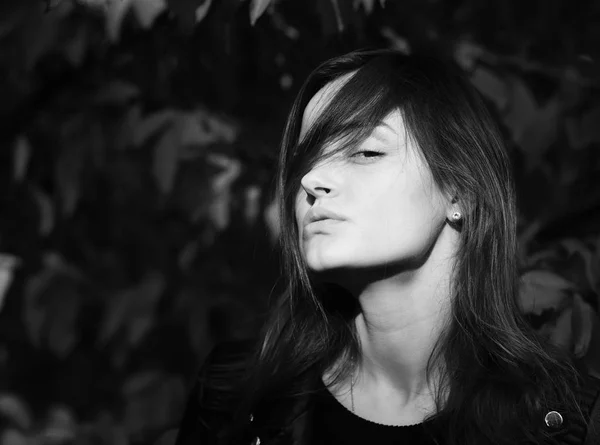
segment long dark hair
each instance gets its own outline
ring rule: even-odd
[[[580,374],[569,354],[547,343],[526,322],[518,296],[518,279],[515,194],[509,157],[498,128],[482,99],[460,72],[450,65],[426,57],[408,56],[387,50],[354,52],[325,62],[312,73],[302,87],[291,109],[282,141],[277,174],[277,188],[280,204],[282,272],[287,282],[285,290],[274,303],[264,327],[251,376],[252,384],[247,392],[249,406],[280,397],[294,396],[301,383],[314,372],[322,373],[341,361],[332,384],[348,377],[355,369],[360,348],[353,321],[356,311],[342,289],[320,283],[311,276],[301,256],[294,212],[294,202],[303,176],[325,156],[322,149],[333,141],[343,141],[340,147],[326,156],[332,156],[361,142],[391,111],[400,110],[409,135],[416,143],[440,190],[454,192],[460,197],[463,222],[460,231],[460,244],[453,280],[451,315],[429,359],[426,372],[428,381],[438,367],[442,370],[435,394],[437,413],[432,416],[444,425],[443,436],[447,444],[517,443],[526,439],[535,443],[550,436],[544,430],[543,414],[559,406],[571,406],[582,416],[572,389],[579,383]],[[347,74],[347,79],[301,140],[299,136],[303,113],[308,102],[324,85]]]

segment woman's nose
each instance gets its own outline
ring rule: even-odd
[[[329,194],[332,188],[330,183],[327,183],[323,177],[317,172],[312,170],[305,175],[301,180],[302,187],[308,195],[315,197],[315,198],[320,196]]]

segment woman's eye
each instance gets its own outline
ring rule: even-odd
[[[369,158],[377,157],[382,155],[385,153],[374,151],[360,151],[353,154],[353,157],[361,155],[364,155],[364,157]]]

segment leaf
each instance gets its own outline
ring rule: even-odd
[[[141,119],[141,106],[137,103],[128,108],[126,112],[122,117],[120,121],[113,141],[115,150],[119,151],[132,148],[139,148],[139,145],[136,144],[134,140],[136,128],[140,125]]]
[[[160,191],[165,195],[170,193],[173,187],[177,170],[180,150],[181,122],[177,122],[166,130],[159,139],[154,149],[153,166],[153,173]]]
[[[231,194],[230,191],[232,184],[239,176],[242,170],[240,161],[222,155],[210,154],[207,159],[210,163],[222,167],[224,170],[212,178],[212,189],[214,197],[210,207],[210,218],[214,226],[219,230],[223,230],[229,225],[230,207]]]
[[[144,144],[147,140],[158,132],[164,129],[172,124],[173,120],[177,117],[177,113],[173,110],[169,109],[164,109],[140,120],[138,124],[135,127],[132,136],[132,143],[138,147]]]
[[[133,99],[138,97],[140,93],[139,88],[135,85],[129,82],[117,79],[111,81],[100,89],[94,96],[93,101],[98,104],[107,105],[123,105]]]
[[[14,269],[21,264],[21,260],[14,256],[9,254],[0,253],[0,311],[2,310],[7,292],[12,282],[14,273]]]
[[[61,205],[62,215],[68,218],[73,215],[80,198],[84,184],[86,170],[91,163],[93,145],[89,142],[90,131],[96,118],[93,114],[83,113],[76,113],[60,125],[59,136],[60,151],[54,166],[54,180],[57,197]]]
[[[84,26],[79,26],[74,36],[65,44],[64,43],[63,51],[67,59],[73,67],[80,67],[86,54],[88,39],[88,29]]]
[[[282,90],[289,90],[293,84],[293,77],[289,74],[285,73],[287,74],[282,75],[280,79],[279,84]]]
[[[276,244],[281,232],[280,223],[278,203],[277,199],[274,199],[271,203],[267,205],[264,211],[264,219],[268,229],[270,238],[272,244]]]
[[[122,370],[126,364],[127,360],[130,355],[130,346],[124,341],[117,344],[113,350],[110,358],[111,364],[114,369]]]
[[[175,445],[176,443],[177,438],[178,434],[178,429],[176,428],[172,428],[162,433],[161,434],[157,440],[155,441],[153,445]]]
[[[31,12],[32,7],[37,7],[39,4],[33,0],[14,0],[10,1],[6,0],[0,3],[0,40],[11,34],[15,31],[21,29]]]
[[[84,6],[99,10],[104,10],[102,9],[106,8],[108,3],[114,0],[77,0],[78,2],[79,3],[84,5]]]
[[[83,157],[81,151],[84,147],[65,147],[65,149],[60,155],[58,160],[55,165],[55,178],[62,206],[62,215],[66,217],[72,216],[80,197],[81,191],[81,176],[83,164]]]
[[[42,437],[52,443],[60,444],[65,443],[69,443],[75,439],[77,428],[78,426],[76,422],[75,417],[71,410],[62,406],[54,406],[49,410],[44,428],[42,432]]]
[[[30,186],[30,190],[38,206],[40,214],[39,228],[38,231],[41,236],[46,236],[50,234],[54,228],[55,218],[54,206],[52,202],[45,192],[44,192],[36,186]]]
[[[145,391],[156,385],[160,384],[165,375],[161,372],[153,370],[148,370],[137,373],[130,377],[124,382],[122,392],[126,397],[130,397],[137,393]]]
[[[472,83],[482,95],[491,100],[501,111],[506,109],[508,102],[508,87],[502,78],[486,68],[479,66],[472,73],[470,79]]]
[[[338,32],[341,33],[344,31],[344,24],[338,2],[338,0],[330,0],[334,11],[337,27]]]
[[[30,410],[25,401],[13,394],[0,394],[0,414],[3,419],[8,419],[16,426],[23,430],[29,430],[33,424],[33,418]]]
[[[76,327],[77,316],[79,312],[82,297],[76,288],[70,283],[62,283],[59,281],[52,290],[52,300],[47,308],[47,314],[45,322],[47,329],[46,335],[49,349],[59,358],[63,359],[70,354],[78,342],[78,333]]]
[[[322,1],[316,2],[316,12],[320,19],[322,32],[325,37],[327,37],[342,33],[345,29],[347,23],[356,23],[362,19],[353,11],[351,2],[347,0],[340,1],[336,0],[324,0]]]
[[[510,81],[510,98],[509,107],[504,117],[504,121],[511,131],[513,139],[523,150],[527,161],[527,169],[536,164],[541,157],[545,153],[556,138],[560,105],[558,95],[553,96],[543,107],[538,106],[532,92],[520,78],[512,77]]]
[[[156,371],[147,371],[133,376],[126,384],[124,390],[126,403],[124,419],[125,427],[130,436],[138,434],[149,429],[160,430],[175,422],[173,413],[181,412],[183,408],[186,394],[185,386],[181,378]]]
[[[283,16],[276,11],[274,11],[272,15],[272,26],[279,31],[289,39],[295,41],[300,37],[300,33],[297,28],[290,25]],[[278,54],[275,60],[278,67],[282,67],[285,58],[282,54]]]
[[[201,5],[196,8],[195,13],[195,17],[196,23],[198,23],[202,21],[206,16],[207,15],[209,10],[212,3],[212,0],[203,0],[205,1]]]
[[[586,304],[576,292],[573,284],[553,272],[541,270],[527,272],[521,279],[520,297],[525,314],[537,316],[542,319],[541,327],[536,327],[540,335],[554,345],[566,351],[574,353],[580,357],[586,353],[592,334],[593,322],[587,312]]]
[[[212,346],[210,333],[209,331],[210,319],[207,305],[205,301],[199,301],[189,310],[188,325],[188,332],[191,346],[193,351],[197,354],[201,354],[209,350]]]
[[[591,344],[593,331],[598,325],[599,321],[598,316],[594,309],[578,294],[575,294],[573,308],[573,320],[572,324],[574,343],[573,353],[578,358],[584,357],[587,353]]]
[[[110,42],[115,43],[119,40],[123,21],[125,16],[130,9],[133,0],[106,0],[105,5],[105,25],[108,38]]]
[[[576,150],[585,148],[591,144],[600,141],[600,107],[596,107],[580,117],[568,117],[565,121],[565,127],[570,144],[571,147]]]
[[[28,139],[22,135],[17,138],[17,139],[14,145],[13,170],[13,177],[15,181],[20,182],[25,178],[30,159],[31,159],[31,146]]]
[[[154,21],[167,7],[165,0],[133,0],[132,4],[132,8],[136,17],[142,28],[146,29],[150,28]]]
[[[564,247],[568,254],[571,255],[575,253],[579,255],[585,264],[585,273],[590,287],[592,289],[596,280],[596,276],[600,271],[594,270],[594,253],[580,240],[572,238],[561,240],[560,245]]]
[[[381,30],[381,35],[388,39],[389,44],[390,48],[400,52],[404,54],[410,54],[410,45],[407,39],[404,38],[397,34],[395,30],[390,27],[383,27]]]
[[[205,143],[210,143],[221,142],[230,143],[234,142],[237,136],[237,127],[228,122],[203,110],[197,110],[196,113],[202,124],[207,130],[206,132],[208,139]]]
[[[455,45],[454,54],[454,58],[458,64],[462,67],[463,70],[470,72],[475,68],[480,57],[484,52],[482,47],[470,40],[464,39],[459,41]],[[506,101],[506,96],[502,98]],[[484,68],[480,67],[478,68],[482,69]]]
[[[41,1],[30,10],[28,15],[28,19],[24,24],[22,31],[22,40],[24,63],[25,69],[32,70],[43,56],[54,50],[57,44],[57,38],[61,29],[64,25],[61,15],[60,7],[49,11],[45,11],[45,7]]]
[[[196,145],[200,145],[204,146],[216,141],[215,135],[212,133],[210,128],[206,125],[202,125],[201,121],[203,117],[199,117],[196,112],[190,113],[183,113],[180,118],[181,127],[180,128],[181,135],[180,137],[181,145],[185,146]]]
[[[77,437],[74,443],[80,445],[89,445],[93,444],[98,445],[127,445],[130,443],[122,425],[118,424],[111,413],[105,411],[97,415],[93,422],[86,422],[82,423],[78,426]]]
[[[196,10],[200,7],[205,6],[207,0],[167,0],[168,7],[170,14],[176,18],[181,30],[187,34],[193,32],[196,21]],[[231,5],[231,7],[236,8],[241,1],[237,0],[228,0],[225,5]],[[220,7],[224,2],[219,2]]]
[[[533,265],[539,256],[535,258],[529,257],[526,256],[529,249],[530,244],[539,232],[542,227],[542,223],[540,219],[536,218],[528,223],[525,227],[519,229],[518,240],[519,254],[522,261],[528,265]],[[520,219],[522,222],[523,220],[521,217]]]
[[[180,269],[184,271],[190,270],[189,269],[198,252],[199,245],[197,240],[192,240],[187,243],[183,248],[178,256],[178,264]]]
[[[549,340],[549,342],[565,351],[569,351],[572,349],[573,341],[573,331],[572,327],[573,317],[573,309],[570,306],[558,314],[558,316],[554,322],[544,327],[542,335]]]
[[[25,284],[24,297],[25,302],[22,314],[23,319],[23,323],[30,340],[35,347],[40,347],[40,342],[42,335],[42,329],[45,318],[45,310],[38,302],[40,294],[49,286],[54,274],[53,270],[43,269],[42,271],[30,277]]]
[[[170,192],[173,186],[178,166],[178,160],[183,158],[187,159],[197,157],[198,154],[193,151],[193,147],[203,147],[210,144],[221,142],[230,143],[234,141],[237,135],[236,127],[204,110],[200,109],[190,113],[181,112],[172,117],[173,125],[163,133],[155,148],[154,166],[153,172],[161,191],[166,194]]]
[[[197,110],[190,113],[182,113],[180,119],[180,142],[181,148],[179,154],[179,159],[195,159],[202,154],[204,154],[204,150],[200,151],[197,148],[203,148],[209,145],[217,143],[231,143],[237,138],[237,130],[235,126],[212,114],[203,110]]]
[[[48,348],[60,358],[66,357],[72,350],[77,342],[77,338],[75,326],[77,316],[81,301],[78,285],[79,278],[66,266],[55,266],[47,263],[43,269],[37,274],[32,276],[26,284],[24,292],[25,302],[23,313],[24,323],[32,343],[40,348],[42,339],[46,339]]]
[[[71,352],[78,342],[77,319],[82,300],[81,290],[79,285],[82,279],[81,273],[72,266],[65,263],[62,257],[51,253],[44,258],[46,271],[49,272],[45,287],[38,289],[39,293],[28,301],[43,311],[43,319],[42,332],[49,348],[58,358],[64,358]]]
[[[557,136],[557,130],[559,123],[560,101],[558,96],[554,96],[541,108],[537,109],[535,115],[529,123],[524,129],[518,142],[521,147],[525,150],[531,166],[536,164],[555,141]]]
[[[135,316],[129,323],[129,333],[128,337],[129,345],[133,347],[137,346],[145,336],[150,330],[154,323],[154,318],[155,318],[153,313],[144,313],[146,314]]]
[[[269,5],[271,0],[251,0],[250,9],[250,22],[253,27],[256,22],[263,14],[266,10]]]
[[[141,282],[112,296],[107,307],[97,340],[98,344],[103,346],[117,334],[123,328],[126,332],[129,347],[137,345],[152,326],[154,312],[160,296],[164,290],[166,284],[163,275],[158,272],[151,272],[143,278]]]
[[[244,208],[244,217],[246,224],[250,226],[254,224],[256,221],[260,211],[260,200],[262,193],[261,188],[256,185],[251,185],[245,188],[244,199],[245,203]]]
[[[582,298],[580,294],[575,293],[571,305],[560,312],[554,321],[544,325],[541,333],[545,337],[554,345],[559,347],[580,359],[585,357],[592,346],[598,346],[592,344],[593,332],[598,326],[598,316],[593,308]]]
[[[181,318],[187,328],[190,344],[199,358],[207,353],[214,345],[210,338],[209,329],[210,318],[209,315],[209,297],[200,293],[197,288],[194,288],[188,285],[182,288],[176,300],[173,311],[179,321]]]
[[[370,15],[372,12],[374,8],[375,0],[354,0],[353,4],[353,8],[356,10],[362,5],[366,13],[366,14]]]
[[[13,428],[8,428],[2,432],[2,436],[0,436],[0,445],[31,445],[32,442],[29,438],[19,431]]]
[[[560,311],[568,302],[570,298],[568,292],[575,289],[575,285],[555,273],[544,270],[535,270],[526,273],[521,277],[520,284],[520,298],[524,312],[539,315],[542,311],[550,309]]]

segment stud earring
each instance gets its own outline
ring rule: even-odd
[[[458,222],[462,217],[461,213],[459,212],[454,212],[451,217],[452,221],[454,222]]]

